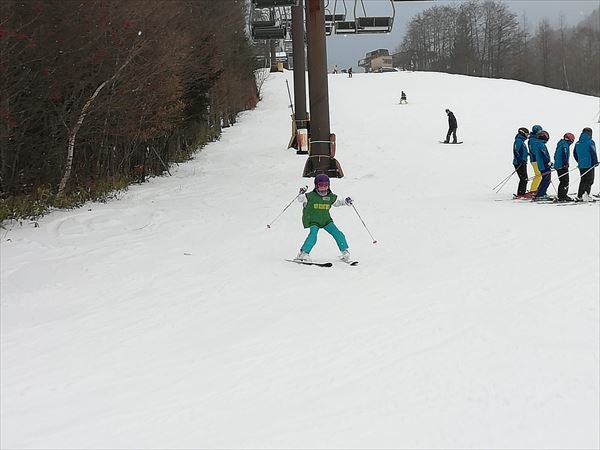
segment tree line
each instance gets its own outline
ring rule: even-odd
[[[247,3],[243,0],[29,0],[25,1],[3,0],[0,6],[0,203],[17,196],[64,198],[87,200],[102,192],[125,186],[134,179],[167,171],[170,164],[188,159],[199,146],[217,138],[222,127],[232,124],[238,112],[255,107],[259,95],[254,74],[254,53],[246,33]]]
[[[526,22],[522,26],[516,16],[503,2],[492,0],[483,1],[473,0],[469,2],[446,6],[434,6],[415,16],[409,23],[407,31],[399,47],[399,52],[403,57],[403,64],[417,70],[428,70],[495,78],[507,78],[590,95],[600,95],[600,73],[597,68],[600,57],[600,18],[598,9],[575,27],[567,27],[562,17],[558,29],[552,28],[547,20],[543,20],[533,33],[528,30]]]

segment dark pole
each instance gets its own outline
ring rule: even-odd
[[[276,59],[276,41],[271,39],[271,40],[267,41],[269,42],[270,52],[270,72],[276,72],[278,71]]]
[[[306,76],[304,20],[304,7],[303,0],[299,0],[298,5],[291,8],[292,12],[292,34],[293,56],[294,95],[295,111],[295,119],[297,128],[306,128],[307,124],[306,95]]]
[[[328,94],[327,63],[324,4],[323,0],[307,0],[306,5],[307,46],[310,113],[310,132],[309,155],[305,165],[303,173],[303,177],[312,177],[322,173],[338,178],[344,177],[339,163],[333,158],[330,137],[330,128]]]

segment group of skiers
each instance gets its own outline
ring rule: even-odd
[[[583,129],[574,147],[573,155],[578,164],[581,177],[577,196],[574,200],[568,196],[570,147],[575,141],[575,136],[568,131],[557,144],[553,163],[546,145],[550,137],[548,132],[539,125],[533,125],[531,132],[525,127],[520,127],[515,138],[513,148],[513,165],[520,180],[515,198],[530,198],[536,200],[546,200],[551,198],[546,194],[551,181],[551,171],[556,170],[559,178],[558,195],[557,200],[561,202],[580,201],[594,201],[591,195],[591,187],[594,181],[594,168],[599,165],[595,144],[592,138],[592,129],[588,127]],[[300,188],[297,200],[303,204],[302,224],[309,232],[294,262],[311,263],[310,253],[316,243],[319,230],[324,229],[333,237],[341,253],[340,258],[344,262],[356,264],[351,260],[345,235],[334,223],[330,213],[331,207],[335,207],[354,204],[350,197],[342,199],[331,191],[329,176],[320,173],[314,179],[314,188],[310,191],[305,187]],[[529,191],[527,191],[528,178],[527,167],[528,159],[535,174]],[[452,122],[449,134],[455,129]]]
[[[347,73],[349,78],[352,78],[353,72],[352,66],[351,68],[350,66],[347,70],[343,69],[341,71]],[[341,72],[340,71],[336,63],[333,68],[332,71],[333,74],[337,74]]]
[[[513,144],[513,165],[520,180],[515,198],[530,198],[534,200],[550,200],[547,190],[551,182],[552,169],[557,171],[559,182],[557,190],[557,201],[561,202],[580,201],[594,201],[591,195],[591,187],[594,182],[594,168],[599,165],[595,144],[592,138],[592,129],[588,127],[583,129],[578,140],[575,144],[573,154],[578,166],[581,176],[577,195],[574,199],[568,196],[570,147],[575,141],[575,136],[569,132],[565,133],[556,146],[553,164],[546,144],[550,137],[548,132],[540,125],[533,125],[531,132],[525,127],[519,128]],[[528,158],[534,172],[534,176],[529,191],[527,191],[527,184],[529,180],[527,170]]]

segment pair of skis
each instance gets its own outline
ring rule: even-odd
[[[543,199],[535,199],[535,197],[523,196],[518,196],[513,193],[513,200],[521,201],[525,201],[538,204],[553,204],[561,206],[571,205],[576,204],[586,204],[598,202],[598,198],[592,195],[592,201],[576,201],[578,200],[564,201],[560,200],[556,197],[550,197]]]
[[[319,262],[305,261],[290,259],[286,259],[286,261],[304,265],[309,265],[321,267],[332,267],[334,263],[330,262]],[[355,266],[358,265],[358,261],[348,261],[348,262],[340,260],[341,261],[351,266]]]

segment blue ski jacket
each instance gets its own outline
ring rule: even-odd
[[[530,138],[530,153],[535,155],[535,159],[537,163],[538,168],[540,172],[546,172],[550,171],[550,165],[551,159],[545,143],[544,141],[536,137],[533,139]]]
[[[569,164],[570,152],[570,148],[571,142],[564,139],[561,139],[558,143],[554,155],[554,165],[556,169],[568,168]]]
[[[528,154],[528,149],[525,143],[525,137],[520,134],[516,134],[513,146],[513,165],[517,166],[523,163],[527,164]]]
[[[535,135],[531,134],[528,139],[529,155],[531,163],[537,162],[536,161],[536,156],[534,152],[533,151],[532,146],[534,145],[534,141],[539,141]]]
[[[594,142],[589,134],[582,132],[577,143],[575,145],[573,154],[575,159],[578,163],[579,169],[585,169],[590,168],[594,166],[598,163],[598,157],[596,151],[596,147]]]

